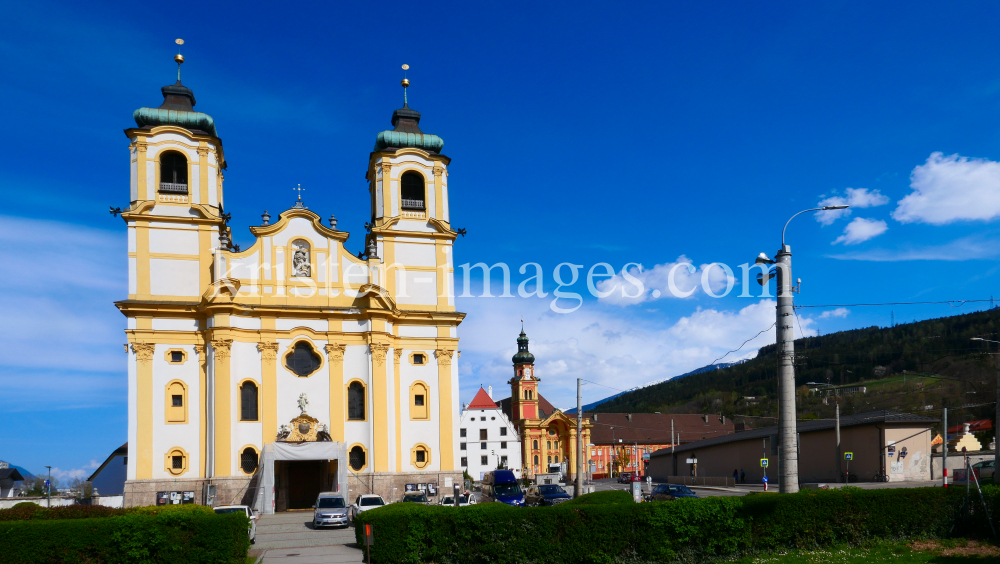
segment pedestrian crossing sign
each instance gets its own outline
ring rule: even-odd
[[[761,467],[766,468],[768,465],[768,459],[764,458],[762,459],[761,460]]]
[[[845,452],[844,456],[846,461],[847,459],[848,461],[853,459],[853,452]]]

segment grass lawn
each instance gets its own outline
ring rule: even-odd
[[[939,541],[916,541],[908,543],[884,543],[862,548],[847,547],[810,551],[790,551],[777,554],[754,556],[731,561],[734,564],[923,564],[1000,564],[1000,547],[980,542],[950,539]]]

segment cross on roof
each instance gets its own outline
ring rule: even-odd
[[[298,197],[295,206],[296,208],[300,208],[304,207],[302,203],[301,195],[301,191],[305,190],[305,188],[302,188],[300,183],[297,185],[298,186],[291,189],[294,190],[298,192]]]

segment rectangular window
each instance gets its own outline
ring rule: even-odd
[[[464,438],[467,437],[467,431],[465,428],[461,428],[460,431],[460,437]]]
[[[426,454],[424,450],[418,450],[415,452],[416,458],[416,462],[419,463],[424,463],[425,461],[425,456]]]
[[[479,435],[480,433],[480,440],[487,440],[488,436],[487,435],[487,430],[485,429],[481,429]]]
[[[424,364],[424,356],[421,354],[414,354],[413,357],[413,364],[417,365],[421,365]]]
[[[178,363],[183,362],[184,358],[183,352],[179,351],[171,351],[171,362]]]
[[[171,396],[172,402],[172,407],[183,407],[183,395],[173,395]]]
[[[488,447],[486,442],[482,442],[481,445],[481,450],[486,450]]]
[[[486,465],[488,464],[488,457],[486,456],[481,456],[481,465],[485,466]]]
[[[424,406],[424,395],[420,394],[415,394],[414,397],[414,405],[418,407],[420,407]]]
[[[502,449],[506,449],[507,447],[507,442],[501,442],[500,444],[500,448]]]
[[[462,457],[461,460],[461,466],[464,467],[468,467],[467,457]]]
[[[507,436],[507,427],[506,429],[505,427],[500,429],[500,436]]]
[[[183,456],[175,455],[171,457],[172,459],[172,468],[178,470],[183,469]]]
[[[460,450],[467,450],[467,443],[463,442],[461,443],[460,444]]]

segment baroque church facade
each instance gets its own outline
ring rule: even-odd
[[[161,491],[192,491],[197,503],[252,503],[263,512],[311,506],[318,491],[339,491],[349,498],[360,493],[379,493],[387,500],[399,498],[408,483],[434,484],[443,489],[462,477],[456,456],[458,433],[458,326],[465,316],[454,308],[452,245],[457,235],[450,222],[448,168],[450,159],[442,154],[443,139],[420,131],[420,114],[405,105],[392,113],[392,129],[378,133],[365,172],[372,211],[362,251],[356,256],[344,248],[349,235],[299,201],[290,209],[249,228],[256,241],[244,250],[233,245],[223,188],[226,157],[212,117],[195,109],[195,94],[181,83],[179,54],[177,83],[162,88],[163,104],[134,111],[135,127],[127,129],[130,160],[130,205],[118,212],[128,227],[128,298],[115,303],[127,320],[128,358],[128,444],[126,505],[149,505]]]

